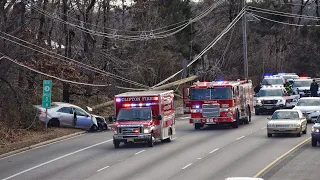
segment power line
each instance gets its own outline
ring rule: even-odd
[[[21,67],[25,68],[29,70],[45,76],[58,80],[64,82],[73,84],[89,86],[98,87],[104,87],[111,86],[110,84],[106,85],[100,84],[93,84],[85,83],[74,81],[68,80],[51,75],[37,70],[23,64],[18,62],[15,60],[7,56],[2,56],[1,58],[0,56],[0,60],[5,59],[6,59]]]
[[[286,25],[294,26],[299,27],[306,27],[304,26],[311,27],[320,27],[320,25],[306,25],[300,24],[288,23],[275,20],[274,20],[260,16],[253,13],[252,14],[253,16],[257,18],[259,18],[272,22],[281,24]]]
[[[11,42],[19,45],[32,50],[49,56],[66,62],[70,62],[71,61],[77,64],[81,64],[77,66],[79,66],[90,71],[105,75],[107,75],[115,79],[116,79],[129,83],[139,86],[143,87],[148,88],[148,86],[135,82],[113,74],[112,73],[103,71],[99,69],[75,60],[64,56],[54,52],[48,50],[39,46],[33,44],[11,35],[1,31],[0,32],[8,36],[21,41],[28,44],[41,49],[42,51],[32,48],[28,46],[15,41],[5,37],[1,36],[0,37],[0,38],[5,39]],[[48,53],[42,52],[44,51],[48,52]],[[55,56],[59,56],[61,58],[59,58]],[[51,54],[48,54],[49,52]],[[53,54],[55,55],[50,55]]]
[[[209,44],[205,49],[192,60],[187,66],[188,67],[190,66],[195,62],[204,54],[210,49],[226,34],[241,18],[244,15],[245,9],[244,7],[239,13],[237,16],[224,30],[211,42]],[[177,72],[161,82],[151,87],[151,89],[161,85],[173,78],[184,70],[185,69],[181,69],[181,70]]]
[[[170,36],[171,36],[181,31],[188,26],[189,26],[190,23],[195,22],[201,19],[209,14],[214,9],[225,1],[226,0],[221,0],[217,2],[212,4],[209,8],[199,15],[187,22],[177,27],[170,30],[167,30],[163,32],[154,32],[154,30],[148,31],[144,31],[139,35],[132,36],[120,35],[117,34],[118,30],[114,30],[114,33],[112,34],[96,31],[86,28],[83,27],[63,20],[52,15],[48,12],[44,11],[40,8],[34,5],[30,7],[32,8],[44,15],[50,18],[61,22],[62,23],[72,26],[79,29],[79,30],[93,35],[111,38],[120,40],[131,41],[145,40],[152,39],[164,38]],[[175,31],[171,32],[169,32],[173,30],[175,30]]]
[[[302,15],[290,13],[282,12],[266,9],[260,8],[250,6],[249,5],[247,10],[251,11],[256,12],[267,14],[281,16],[286,17],[301,18],[313,20],[318,21],[320,20],[320,17],[312,16]],[[256,10],[257,9],[259,10]]]

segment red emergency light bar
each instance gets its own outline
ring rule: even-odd
[[[159,100],[159,97],[155,96],[156,97],[130,97],[116,98],[116,102],[129,101],[148,101],[152,100],[157,101]]]
[[[158,103],[140,103],[136,104],[132,103],[133,104],[123,104],[123,107],[148,107],[152,105],[156,104]]]

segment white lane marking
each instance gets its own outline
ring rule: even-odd
[[[219,150],[219,148],[217,148],[209,152],[211,154]]]
[[[192,165],[192,163],[191,163],[187,165],[182,168],[182,170],[183,170]]]
[[[69,140],[74,138],[79,137],[85,134],[84,132],[84,134],[80,134],[75,136],[60,140],[54,142],[39,146],[33,148],[17,153],[1,158],[0,157],[0,161],[4,159],[12,157],[26,152],[37,149],[47,146],[55,144],[61,142]]]
[[[239,140],[245,137],[246,136],[242,136],[238,138],[235,140]]]
[[[267,127],[263,127],[260,129],[265,129]]]
[[[51,163],[56,161],[67,157],[78,153],[94,147],[108,142],[114,140],[112,139],[105,141],[89,146],[78,150],[64,155],[51,160],[37,165],[28,169],[27,169],[15,174],[1,180],[8,180],[25,173],[33,170],[43,166]]]
[[[137,155],[145,151],[146,150],[142,150],[140,151],[134,154]]]
[[[171,139],[173,140],[178,139],[176,138],[178,137],[174,137],[174,138]]]
[[[96,171],[99,172],[105,169],[109,168],[109,166],[107,166],[102,168],[98,170]]]
[[[201,160],[203,158],[198,158],[196,159]]]
[[[190,117],[180,117],[180,119],[190,119]]]

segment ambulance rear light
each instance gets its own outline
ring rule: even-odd
[[[116,102],[121,102],[121,98],[116,98]]]

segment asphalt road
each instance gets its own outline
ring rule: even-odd
[[[151,148],[144,145],[123,146],[119,149],[114,149],[112,142],[112,131],[97,133],[89,133],[67,140],[22,153],[9,157],[0,160],[0,179],[43,180],[98,180],[102,179],[121,180],[142,180],[146,179],[158,180],[169,179],[180,180],[195,179],[199,180],[206,179],[223,180],[228,177],[235,176],[247,176],[252,177],[275,159],[283,154],[304,140],[310,137],[311,123],[308,127],[308,134],[301,137],[293,137],[283,136],[267,138],[266,133],[266,116],[254,116],[251,124],[247,125],[243,125],[236,129],[225,127],[208,127],[199,131],[195,131],[186,118],[178,120],[176,126],[177,132],[174,140],[169,143],[160,143]]]

